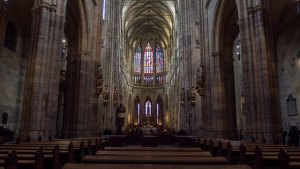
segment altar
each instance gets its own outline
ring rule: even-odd
[[[155,127],[149,126],[146,126],[142,127],[142,130],[144,135],[149,135],[147,136],[152,135],[158,134],[157,133],[157,128]]]

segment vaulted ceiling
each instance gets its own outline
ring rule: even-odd
[[[136,41],[141,40],[154,40],[162,42],[163,46],[168,46],[171,38],[174,25],[175,5],[175,0],[123,0],[123,22],[125,30],[125,34],[127,42],[133,45]]]

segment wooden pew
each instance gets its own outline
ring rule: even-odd
[[[3,169],[17,169],[17,158],[16,151],[14,150],[10,150],[12,151],[9,151],[5,154],[6,153],[0,154],[0,168]]]
[[[65,169],[250,169],[252,168],[246,165],[162,165],[142,164],[80,164],[68,163],[62,168]]]
[[[176,157],[180,156],[197,157],[210,157],[212,156],[210,152],[206,151],[193,152],[183,151],[174,152],[170,151],[98,151],[96,154],[96,156],[165,156]]]
[[[117,156],[85,156],[83,159],[83,163],[114,164],[162,164],[193,165],[214,165],[212,164],[219,165],[223,165],[228,163],[227,159],[224,157],[191,157],[185,156],[187,157],[181,156],[177,157],[159,156],[118,156],[118,158],[115,157]]]
[[[210,151],[210,139],[206,138],[205,137],[203,144],[203,146],[201,147],[203,150]]]
[[[279,161],[278,156],[281,148],[287,147],[284,145],[275,145],[259,144],[261,145],[257,145],[254,147],[253,145],[241,148],[241,161],[248,164],[252,164],[254,165],[256,169],[261,169],[264,167],[278,167],[279,165]]]
[[[0,151],[0,154],[1,158],[5,157],[6,155],[9,159],[10,158],[12,157],[17,159],[17,162],[14,164],[11,163],[11,166],[13,166],[17,165],[17,168],[26,168],[39,169],[43,169],[44,167],[44,157],[43,150],[40,146],[38,149],[30,150],[26,150],[22,151],[21,149],[17,150],[7,149],[2,149],[2,151]],[[7,156],[7,152],[8,152],[11,151],[13,152],[13,155],[9,157],[9,155]],[[7,165],[6,163],[5,165]]]
[[[240,151],[241,141],[236,141],[222,140],[220,144],[220,148],[221,154],[222,156],[226,156],[229,162],[229,163],[234,164],[238,163],[240,160]]]
[[[214,156],[220,156],[221,152],[220,147],[221,146],[223,145],[220,145],[220,139],[210,139],[209,144],[209,150],[212,154]]]
[[[280,165],[280,169],[296,169],[300,168],[300,149],[299,147],[297,148],[285,148],[281,149],[280,153],[278,159],[279,157]]]
[[[28,151],[33,151],[41,147],[43,148],[43,152],[46,160],[46,164],[49,164],[48,160],[52,160],[51,164],[56,164],[52,166],[56,166],[60,165],[56,163],[60,163],[62,165],[68,162],[74,162],[73,153],[73,146],[72,142],[64,142],[63,144],[58,142],[53,142],[49,143],[43,142],[38,142],[35,144],[32,143],[28,144],[29,143],[23,144],[8,144],[2,145],[0,146],[0,150],[15,149],[17,150],[17,153],[20,153]],[[53,144],[55,143],[59,143],[59,145],[57,144]]]
[[[60,150],[60,160],[62,164],[69,162],[69,163],[76,162],[81,162],[83,155],[84,157],[84,152],[83,143],[81,140],[75,141],[65,140],[62,140],[58,141],[48,141],[38,142],[27,144],[25,145],[28,146],[34,146],[51,147],[56,144],[59,146]]]
[[[39,165],[44,165],[42,164],[38,164],[40,162],[43,162],[45,167],[49,166],[53,169],[58,169],[59,167],[59,149],[58,145],[56,145],[52,147],[44,147],[44,149],[41,147],[36,146],[36,147],[30,146],[32,147],[22,147],[18,146],[14,147],[10,145],[9,146],[3,145],[1,146],[0,147],[0,154],[7,153],[5,152],[13,150],[15,151],[19,161],[19,165],[23,165],[23,163],[27,165],[32,165],[32,166],[37,164]],[[35,160],[39,160],[39,162],[38,162]]]
[[[187,147],[105,147],[104,150],[107,151],[173,151],[177,152],[181,151],[190,152],[198,152],[203,150],[201,148]]]
[[[84,142],[83,146],[84,144],[84,154],[86,155],[90,155],[95,154],[99,147],[99,142],[100,138],[98,137],[90,137],[86,138],[82,138],[66,139],[55,139],[52,141],[71,141],[75,142],[78,141],[82,141]]]

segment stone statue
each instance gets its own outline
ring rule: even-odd
[[[113,104],[115,108],[118,104],[118,91],[117,87],[114,87],[113,100]]]
[[[241,111],[243,115],[245,112],[245,96],[242,95],[240,99],[241,99]]]
[[[198,92],[200,96],[204,96],[204,79],[203,66],[198,66],[197,69],[197,79],[196,86],[197,92]]]
[[[96,93],[98,97],[103,91],[103,86],[102,88],[103,82],[103,76],[102,69],[101,65],[99,66],[98,66],[96,74]]]
[[[181,106],[183,106],[184,108],[185,102],[185,89],[183,88],[181,89],[180,98],[180,102]]]
[[[103,93],[103,105],[106,106],[108,105],[109,94],[108,90],[108,86],[106,85],[105,85]]]
[[[193,85],[190,90],[190,100],[191,106],[195,106],[196,100],[196,95],[197,91],[196,90]]]

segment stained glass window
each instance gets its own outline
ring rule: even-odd
[[[140,124],[140,103],[138,103],[138,124]]]
[[[136,52],[134,58],[134,72],[137,73],[141,73],[141,46],[139,45],[136,50]]]
[[[146,117],[151,116],[151,103],[148,99],[148,101],[146,101],[145,106],[145,115]]]
[[[156,120],[158,125],[159,123],[159,114],[160,112],[159,111],[160,107],[159,109],[159,104],[157,102],[157,107]]]
[[[156,50],[156,72],[159,73],[163,72],[164,66],[164,59],[163,54],[160,47],[158,46],[160,45],[157,45]]]
[[[148,74],[153,73],[153,51],[149,43],[148,43],[144,51],[144,73]]]
[[[106,5],[106,1],[104,0],[103,0],[102,9],[102,17],[103,21],[105,18],[105,14],[106,10],[105,9]]]

